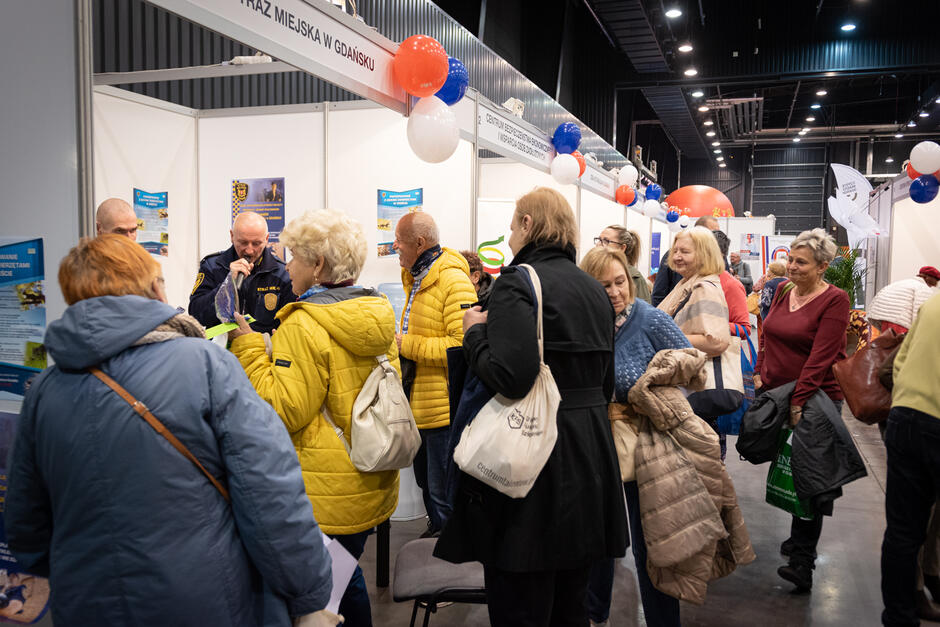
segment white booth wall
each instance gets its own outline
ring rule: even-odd
[[[93,96],[94,206],[110,197],[118,197],[133,205],[133,189],[168,193],[169,231],[168,257],[154,256],[162,264],[169,304],[186,307],[196,273],[198,254],[199,203],[197,198],[196,133],[195,111],[113,89],[97,89]]]
[[[629,207],[626,213],[626,224],[627,228],[634,231],[638,234],[640,241],[640,253],[637,268],[644,276],[648,276],[650,272],[650,256],[651,236],[653,225],[656,221]]]
[[[580,233],[579,260],[594,246],[594,238],[598,236],[604,228],[613,224],[624,225],[624,206],[581,187],[580,192],[580,204],[581,208],[579,229]]]
[[[940,213],[940,196],[928,203],[918,204],[908,196],[898,200],[893,204],[890,234],[890,282],[913,277],[919,268],[926,265],[940,267],[940,230],[937,226],[937,217]]]
[[[674,235],[670,230],[668,224],[657,220],[650,220],[651,238],[653,233],[660,233],[660,242],[657,262],[661,262],[663,256],[670,247],[673,239]],[[645,269],[640,267],[641,271],[647,276],[651,273],[651,264],[652,260],[651,253],[652,240],[651,243],[642,249],[641,254],[640,264],[646,264]]]
[[[560,192],[570,204],[577,215],[578,201],[578,187],[574,185],[560,185],[549,173],[506,158],[482,159],[479,166],[479,188],[478,195],[482,198],[498,198],[509,199],[514,201],[537,187],[550,187]]]

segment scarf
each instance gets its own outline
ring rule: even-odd
[[[355,281],[353,279],[349,279],[337,283],[323,282],[317,285],[315,285],[306,290],[298,299],[298,301],[302,301],[314,295],[334,288],[354,286]]]
[[[162,342],[181,337],[192,337],[205,338],[205,333],[201,324],[194,318],[185,313],[180,313],[162,323],[133,343],[133,346],[137,346]]]
[[[441,246],[438,244],[422,252],[409,271],[417,281],[419,277],[424,275],[431,266],[443,252]]]
[[[686,336],[701,334],[712,338],[723,339],[729,337],[728,310],[718,275],[695,275],[687,279],[683,278],[660,304],[658,308],[673,317],[680,329]],[[718,289],[706,289],[704,284],[710,283]]]
[[[623,311],[616,315],[614,325],[615,332],[619,329],[626,323],[629,318],[633,308],[634,304],[632,301],[631,303],[627,305]]]

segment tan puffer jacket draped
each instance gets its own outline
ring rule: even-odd
[[[707,424],[693,413],[679,385],[698,391],[704,383],[704,353],[694,349],[660,351],[651,361],[646,372],[630,391],[625,412],[639,429],[635,459],[642,522],[648,553],[647,571],[656,588],[676,598],[698,604],[704,604],[708,581],[728,575],[739,565],[747,564],[756,559],[737,501],[733,484],[720,457],[718,436]]]

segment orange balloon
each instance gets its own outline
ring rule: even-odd
[[[400,44],[392,63],[395,80],[407,93],[420,98],[431,96],[441,89],[447,79],[449,68],[448,56],[443,46],[433,38],[425,35],[415,35],[408,38]]]
[[[732,204],[725,194],[712,187],[703,185],[691,185],[677,189],[664,199],[670,207],[676,206],[681,214],[692,217],[713,216],[724,216],[733,217],[735,213]]]
[[[579,165],[579,173],[578,177],[582,176],[586,170],[586,164],[585,159],[579,151],[576,150],[570,153],[577,161]]]
[[[621,185],[616,189],[615,196],[616,200],[619,204],[628,205],[632,203],[636,196],[636,191],[627,185]]]
[[[911,162],[908,162],[906,169],[908,175],[911,180],[915,180],[921,176],[922,174],[913,169]]]

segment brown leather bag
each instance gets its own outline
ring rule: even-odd
[[[893,329],[889,329],[850,357],[833,365],[833,372],[841,388],[848,406],[855,418],[867,424],[875,424],[881,422],[887,418],[891,405],[891,393],[879,380],[879,370],[903,340],[905,335],[896,333]]]

